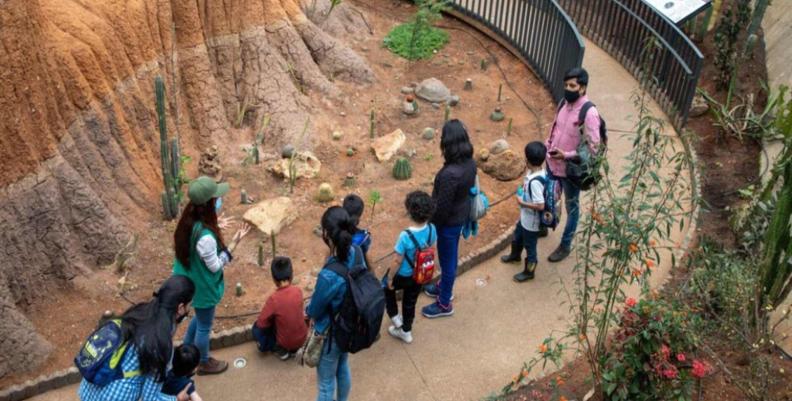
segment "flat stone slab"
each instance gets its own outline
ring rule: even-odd
[[[291,199],[287,197],[278,197],[262,201],[252,207],[244,214],[243,219],[256,227],[265,234],[278,234],[283,227],[287,226],[297,218],[297,212]]]

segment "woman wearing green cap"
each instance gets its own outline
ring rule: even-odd
[[[241,239],[251,230],[247,223],[235,234],[229,247],[225,243],[218,225],[218,213],[222,204],[222,196],[230,190],[228,183],[217,183],[209,177],[202,176],[189,183],[188,196],[190,201],[182,213],[174,235],[175,257],[173,274],[187,277],[195,284],[195,294],[193,301],[195,316],[190,322],[183,344],[195,344],[201,353],[201,359],[198,371],[199,375],[221,373],[227,369],[229,363],[209,357],[209,338],[214,318],[215,308],[222,298],[224,293],[223,269],[233,259],[231,251],[236,247]]]

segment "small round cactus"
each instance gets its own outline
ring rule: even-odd
[[[412,172],[412,168],[408,159],[404,158],[399,158],[394,165],[393,170],[393,177],[398,180],[406,180],[411,178]]]
[[[422,138],[426,140],[430,140],[434,139],[435,135],[435,129],[430,127],[424,128],[424,129],[422,133]]]
[[[317,200],[323,203],[332,201],[334,198],[332,187],[329,183],[322,183],[319,187],[317,195]]]
[[[346,176],[344,180],[343,186],[348,188],[355,187],[357,184],[356,178],[354,174],[350,172]]]
[[[505,117],[504,113],[500,107],[498,107],[491,113],[490,118],[491,120],[496,122],[503,121]]]

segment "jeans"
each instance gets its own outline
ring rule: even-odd
[[[392,284],[393,290],[385,288],[385,297],[388,316],[392,318],[398,314],[398,307],[396,297],[396,290],[403,290],[402,303],[403,323],[402,327],[405,332],[410,332],[415,315],[416,304],[422,288],[422,286],[415,282],[412,277],[396,275]]]
[[[207,362],[209,358],[210,335],[215,313],[215,307],[201,309],[195,307],[195,315],[191,320],[186,333],[183,343],[188,345],[193,344],[197,347],[200,352],[201,363]]]
[[[436,226],[438,238],[437,243],[437,248],[441,272],[441,277],[438,284],[440,289],[439,304],[444,307],[450,306],[456,274],[458,261],[459,240],[463,226]]]
[[[565,208],[567,212],[567,219],[564,230],[562,235],[561,246],[567,249],[571,248],[573,238],[576,232],[579,219],[579,201],[580,189],[568,179],[564,177],[554,177],[549,169],[547,170],[548,178],[557,179],[562,187],[565,203]]]
[[[266,328],[259,328],[254,322],[252,329],[253,337],[257,344],[258,350],[261,352],[270,352],[275,350],[276,344],[276,330],[274,325]]]
[[[519,220],[516,225],[512,242],[512,250],[520,250],[525,249],[527,254],[526,258],[528,263],[538,263],[537,247],[539,232],[526,230]]]
[[[348,361],[348,353],[343,353],[337,345],[333,342],[328,349],[328,344],[324,344],[321,357],[317,367],[318,385],[318,392],[317,401],[347,401],[351,390],[351,373]]]

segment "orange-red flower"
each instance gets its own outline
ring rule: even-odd
[[[651,245],[653,248],[656,244],[656,241],[654,239],[650,239],[648,243],[650,247]]]
[[[646,258],[645,263],[648,269],[652,269],[653,268],[655,264],[653,260],[651,259],[647,259]]]
[[[629,251],[632,253],[636,253],[638,250],[638,246],[634,243],[630,243],[629,246]]]
[[[632,307],[636,306],[637,302],[634,298],[631,297],[626,299],[625,304],[628,308],[632,308]]]
[[[538,347],[538,351],[543,354],[547,352],[548,350],[548,348],[546,344],[542,344]]]
[[[561,397],[560,395],[558,401],[568,401],[568,400],[565,396],[561,395]]]
[[[636,278],[640,277],[642,273],[642,271],[641,270],[637,268],[633,268],[632,271],[632,276]]]

